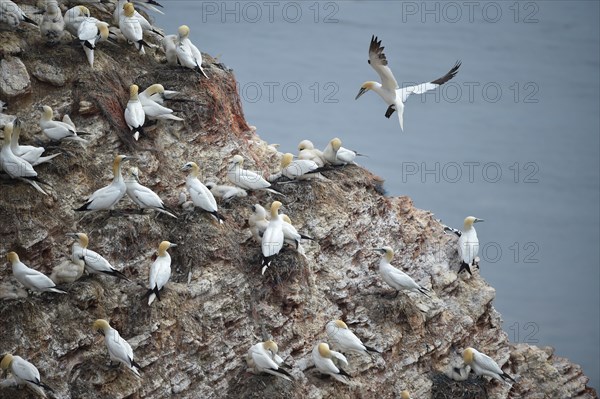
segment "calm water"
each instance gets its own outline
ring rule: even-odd
[[[487,220],[477,226],[482,246],[482,275],[497,289],[496,308],[503,314],[504,326],[512,341],[554,346],[558,353],[582,365],[594,388],[600,387],[599,256],[599,51],[598,1],[473,2],[470,7],[462,2],[250,2],[168,1],[167,15],[157,19],[157,24],[173,34],[181,23],[190,25],[194,43],[235,70],[249,123],[256,126],[261,137],[272,143],[280,143],[283,151],[295,152],[298,141],[308,137],[321,148],[336,135],[349,147],[371,156],[360,163],[385,178],[390,195],[410,195],[418,207],[432,211],[447,224],[460,228],[465,215],[474,215]],[[460,59],[463,64],[455,80],[436,93],[409,98],[405,111],[405,132],[401,134],[396,117],[384,119],[386,107],[374,92],[354,100],[362,82],[379,78],[366,62],[369,40],[373,33],[383,39],[388,59],[399,83],[416,83],[441,77]]]

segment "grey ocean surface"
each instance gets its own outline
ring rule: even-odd
[[[495,307],[501,312],[510,341],[555,346],[556,353],[582,365],[594,388],[600,388],[599,150],[599,69],[599,3],[595,1],[479,2],[401,2],[379,1],[303,2],[167,1],[164,16],[156,17],[156,24],[173,34],[181,23],[190,25],[192,41],[203,51],[217,57],[236,72],[246,118],[268,142],[281,144],[280,151],[295,153],[299,140],[309,138],[322,149],[332,137],[341,137],[345,146],[370,156],[359,160],[360,164],[384,178],[389,195],[410,195],[417,207],[430,210],[446,224],[462,229],[462,220],[470,214],[486,220],[477,226],[480,242],[481,274],[496,290]],[[388,120],[384,116],[387,107],[373,91],[354,101],[362,82],[380,79],[367,63],[367,50],[372,33],[382,38],[388,61],[400,85],[428,81],[444,75],[458,59],[463,63],[456,78],[436,92],[410,98],[406,104],[402,134],[395,114]]]

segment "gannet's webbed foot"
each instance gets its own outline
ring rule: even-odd
[[[385,116],[385,117],[389,119],[393,113],[394,113],[396,109],[394,104],[391,104],[386,111]]]

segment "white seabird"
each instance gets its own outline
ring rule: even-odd
[[[371,352],[381,353],[381,352],[373,348],[366,346],[362,342],[348,327],[342,320],[334,320],[326,323],[326,332],[328,337],[328,341],[337,349],[341,350],[343,352],[351,352],[361,354],[368,354]]]
[[[54,267],[50,276],[49,276],[52,281],[56,284],[72,283],[77,280],[82,276],[85,269],[85,263],[81,259],[76,263],[71,260],[73,259],[66,259],[58,265]]]
[[[111,361],[117,361],[125,365],[129,369],[138,377],[141,377],[138,369],[142,369],[140,365],[134,361],[132,348],[126,340],[122,338],[117,330],[111,327],[107,320],[99,319],[93,323],[93,329],[104,336],[104,341],[108,350]]]
[[[179,63],[183,66],[202,74],[204,77],[208,78],[202,67],[202,57],[201,53],[195,45],[190,41],[189,36],[190,31],[189,26],[183,25],[178,28],[178,36],[176,44],[176,53]]]
[[[342,142],[339,138],[335,138],[330,141],[325,149],[322,153],[324,158],[327,163],[335,166],[339,166],[354,163],[354,159],[358,156],[364,156],[356,152],[357,151],[350,150],[341,146]]]
[[[41,156],[45,150],[43,147],[36,147],[28,145],[20,145],[19,140],[21,128],[20,127],[20,120],[16,119],[14,123],[12,136],[11,139],[11,151],[17,156],[31,164],[32,166],[36,166],[49,161],[60,154],[60,153],[55,154],[43,157]]]
[[[65,28],[65,23],[60,9],[57,0],[46,0],[46,6],[42,21],[40,25],[40,33],[42,38],[49,44],[56,44],[60,40]]]
[[[249,372],[259,374],[262,372],[268,373],[284,379],[290,381],[293,376],[288,371],[281,367],[283,360],[278,354],[278,346],[274,341],[270,340],[264,342],[260,342],[250,347],[247,353],[246,360]]]
[[[12,30],[16,30],[21,22],[26,22],[37,26],[37,23],[26,15],[19,6],[10,0],[0,0],[0,28]]]
[[[85,268],[90,274],[100,274],[109,275],[129,281],[129,280],[124,274],[113,267],[106,259],[96,252],[86,248],[90,242],[88,236],[84,233],[67,233],[66,235],[77,240],[72,246],[72,252],[71,259],[73,263],[84,262]]]
[[[64,17],[65,28],[72,36],[77,37],[78,30],[80,25],[84,19],[90,17],[90,12],[88,8],[82,5],[78,5],[66,11]]]
[[[247,192],[243,189],[235,186],[223,185],[219,185],[213,182],[206,182],[205,185],[211,192],[217,198],[222,198],[226,203],[237,197],[247,197]]]
[[[430,291],[416,283],[412,278],[402,271],[394,267],[390,263],[394,257],[394,252],[392,248],[388,246],[378,248],[374,248],[374,250],[384,255],[380,258],[379,271],[383,279],[388,285],[397,290],[396,296],[401,291],[408,291],[419,292],[428,297],[430,297],[428,293]]]
[[[349,383],[345,377],[350,378],[352,377],[339,366],[341,365],[348,366],[348,362],[344,355],[336,351],[330,350],[329,345],[325,343],[319,343],[314,348],[312,352],[312,358],[315,366],[320,373],[329,375],[341,382],[347,384]]]
[[[471,347],[467,347],[463,352],[463,359],[466,364],[471,367],[471,368],[476,375],[481,376],[488,376],[500,381],[506,381],[507,379],[513,382],[517,382],[512,377],[503,371],[493,359]]]
[[[49,277],[38,271],[30,268],[21,262],[18,255],[14,252],[9,252],[7,255],[7,259],[12,265],[12,271],[15,278],[24,286],[31,291],[44,292],[50,292],[66,294],[66,292],[56,288],[55,284]]]
[[[124,37],[130,42],[134,43],[140,54],[145,54],[144,46],[149,46],[143,39],[143,30],[139,19],[135,15],[135,9],[132,3],[124,3],[123,10],[123,14],[119,20],[119,28]]]
[[[461,259],[461,265],[458,274],[464,270],[465,270],[472,276],[472,272],[470,266],[477,266],[476,259],[479,249],[479,242],[476,231],[473,225],[475,223],[482,222],[485,220],[470,216],[466,218],[465,217],[463,231],[459,234],[458,243],[458,252]]]
[[[298,145],[298,158],[302,160],[309,160],[315,162],[319,167],[323,167],[325,164],[325,160],[322,151],[316,149],[311,141],[307,140],[302,140]]]
[[[0,363],[0,368],[7,371],[9,368],[13,375],[15,382],[20,386],[25,385],[43,398],[47,397],[43,389],[54,392],[49,386],[41,382],[40,374],[37,368],[31,363],[19,356],[10,354],[6,354],[2,359]]]
[[[269,188],[272,185],[257,173],[249,170],[242,169],[242,165],[245,159],[240,155],[235,155],[232,159],[228,169],[228,179],[237,186],[247,190],[263,190],[280,195],[284,195],[277,191]]]
[[[144,16],[134,9],[133,17],[137,19],[141,27],[144,32],[151,32],[160,36],[165,36],[159,30],[152,26],[148,20]],[[113,14],[113,24],[120,26],[121,20],[125,17],[124,6],[129,1],[125,0],[118,0],[115,6]],[[161,11],[153,7],[151,8],[159,13],[163,13]],[[137,7],[141,4],[136,1],[133,1]]]
[[[143,125],[145,121],[145,113],[141,102],[138,95],[139,87],[133,83],[130,87],[130,97],[125,109],[124,114],[125,120],[136,142],[139,138],[140,134],[144,134]]]
[[[186,179],[186,187],[195,206],[200,208],[209,213],[219,222],[222,224],[224,219],[222,215],[219,215],[216,201],[210,190],[198,179],[200,167],[194,162],[187,162],[182,169],[184,171],[190,171]]]
[[[174,115],[172,109],[166,107],[154,100],[156,94],[160,95],[166,91],[161,84],[153,84],[141,93],[139,93],[139,100],[142,106],[145,116],[149,119],[168,119],[178,121],[183,121],[183,119]]]
[[[126,192],[126,185],[122,176],[121,170],[123,162],[133,158],[123,155],[117,155],[113,162],[113,181],[107,186],[97,190],[89,197],[84,205],[74,210],[77,211],[86,211],[113,210],[116,204],[122,199]]]
[[[262,242],[262,237],[269,224],[269,221],[267,217],[267,211],[260,204],[256,204],[252,206],[252,213],[248,219],[249,228],[255,240],[260,243]]]
[[[165,54],[167,60],[167,64],[172,65],[178,65],[178,57],[177,53],[178,39],[178,35],[171,34],[173,35],[167,35],[162,39],[161,44],[163,50]]]
[[[271,205],[270,212],[270,221],[262,237],[261,244],[262,256],[263,254],[262,263],[262,267],[261,274],[264,274],[265,271],[270,264],[274,256],[278,254],[282,248],[284,243],[283,220],[279,214],[279,210],[282,205],[282,203],[278,201],[274,201]]]
[[[164,203],[158,195],[149,188],[144,186],[139,183],[139,173],[137,167],[132,167],[129,172],[128,176],[124,180],[126,187],[126,194],[134,203],[140,207],[142,211],[145,209],[152,209],[165,214],[174,218],[178,217],[170,210],[166,208]]]
[[[76,129],[69,116],[65,114],[63,120],[64,121],[53,121],[53,111],[51,107],[47,106],[42,107],[43,112],[40,118],[39,124],[43,134],[51,140],[53,141],[70,140],[79,142],[83,144],[88,144],[88,141],[78,136]]]
[[[281,171],[276,175],[280,175],[292,180],[298,180],[318,176],[315,172],[319,167],[317,163],[311,160],[302,159],[294,160],[293,158],[293,154],[289,153],[285,153],[282,158],[280,163]]]
[[[367,91],[372,90],[376,92],[386,103],[389,106],[385,114],[386,119],[390,117],[397,110],[401,130],[403,130],[403,121],[404,103],[411,94],[421,94],[434,89],[452,79],[457,73],[461,64],[459,60],[452,69],[445,75],[438,79],[413,86],[409,86],[400,88],[391,70],[388,66],[388,62],[384,53],[383,54],[384,47],[381,46],[381,41],[373,34],[369,49],[369,63],[381,78],[382,83],[372,81],[368,81],[362,84],[361,88],[355,99],[357,99]]]
[[[77,32],[77,36],[84,51],[90,67],[93,68],[94,62],[94,51],[97,43],[108,40],[109,34],[108,24],[104,22],[100,21],[95,18],[90,17],[82,19]]]
[[[149,282],[148,291],[145,296],[148,296],[148,305],[150,305],[157,297],[160,302],[160,291],[169,280],[171,273],[171,258],[167,250],[171,248],[178,246],[168,241],[162,241],[158,248],[158,256],[151,266],[149,274]]]

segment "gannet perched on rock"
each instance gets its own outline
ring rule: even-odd
[[[88,236],[84,233],[67,233],[66,235],[77,240],[73,245],[71,259],[73,263],[77,263],[83,261],[85,265],[85,269],[91,274],[102,274],[109,275],[130,281],[123,273],[117,270],[103,257],[99,254],[91,250],[87,249],[89,242]]]
[[[345,377],[351,378],[352,377],[339,366],[341,365],[348,366],[348,362],[344,355],[336,351],[330,350],[328,343],[319,343],[314,348],[312,352],[312,358],[315,366],[320,373],[329,375],[341,382],[346,384],[349,383]]]
[[[470,366],[474,373],[479,376],[487,376],[500,381],[506,381],[507,379],[513,382],[516,382],[511,376],[504,372],[494,360],[488,356],[480,352],[473,348],[469,347],[463,351],[463,359],[466,365]]]
[[[278,354],[278,346],[274,341],[269,340],[267,341],[258,343],[249,348],[246,356],[246,360],[248,368],[247,371],[255,374],[259,374],[263,372],[271,374],[289,381],[294,377],[286,370],[281,367],[283,360]]]
[[[89,197],[84,205],[74,210],[77,211],[88,211],[113,210],[116,205],[126,193],[126,185],[121,174],[122,162],[133,158],[123,155],[117,155],[113,162],[113,181],[107,186],[97,190]]]
[[[247,192],[243,189],[235,186],[223,185],[219,185],[213,182],[206,182],[205,185],[211,192],[214,196],[218,198],[222,198],[226,203],[237,197],[247,197]]]
[[[131,168],[127,177],[124,181],[126,186],[126,194],[134,203],[140,207],[142,211],[145,209],[153,209],[157,211],[168,215],[174,218],[178,218],[172,211],[167,209],[160,197],[149,188],[144,186],[139,183],[138,167]]]
[[[0,0],[0,29],[16,30],[21,22],[26,22],[37,26],[37,23],[26,15],[19,6],[10,0]]]
[[[56,288],[55,284],[49,277],[38,271],[30,268],[21,262],[18,255],[14,252],[9,252],[7,255],[7,259],[12,265],[12,271],[15,278],[28,289],[32,291],[43,292],[50,292],[66,294],[66,292]]]
[[[77,37],[78,30],[80,25],[84,19],[90,17],[90,12],[88,8],[82,5],[78,5],[66,11],[64,17],[65,28],[72,36]]]
[[[280,216],[282,220],[282,228],[284,236],[284,242],[289,245],[295,248],[297,252],[303,256],[305,256],[305,251],[300,242],[301,239],[315,240],[313,238],[299,233],[292,223],[291,219],[285,214],[281,214]]]
[[[319,167],[323,167],[325,164],[325,160],[322,151],[316,149],[311,141],[307,140],[302,140],[298,145],[298,158],[302,160],[309,160],[315,162]]]
[[[335,166],[339,166],[354,163],[354,159],[358,156],[364,156],[355,151],[347,149],[341,146],[343,144],[339,138],[335,138],[330,141],[325,149],[322,153],[324,158],[327,163]]]
[[[279,210],[282,205],[282,203],[278,201],[274,201],[271,205],[270,212],[270,220],[268,225],[262,236],[261,245],[263,258],[262,259],[262,267],[261,274],[264,274],[265,271],[270,264],[274,256],[278,254],[282,248],[284,243],[283,220],[279,214]]]
[[[160,84],[153,84],[141,93],[139,93],[139,100],[142,106],[145,116],[151,119],[167,119],[179,121],[183,121],[183,119],[174,115],[172,109],[166,107],[154,100],[156,94],[161,94],[165,92],[164,87]]]
[[[140,134],[144,134],[143,125],[145,121],[145,113],[141,102],[139,98],[138,93],[139,87],[133,83],[130,87],[130,97],[125,110],[124,113],[125,120],[136,142],[139,138]]]
[[[271,192],[275,194],[284,195],[277,191],[269,188],[272,185],[260,175],[252,171],[243,169],[242,166],[244,160],[241,155],[235,155],[232,159],[228,169],[228,178],[231,182],[245,190],[263,190]]]
[[[53,268],[50,278],[55,284],[71,283],[77,280],[82,276],[85,269],[85,263],[81,259],[76,263],[71,260],[73,259],[66,259],[58,265]]]
[[[317,163],[311,160],[300,159],[295,161],[293,158],[293,154],[289,153],[285,153],[282,158],[280,164],[281,170],[268,180],[273,181],[281,176],[285,177],[292,180],[298,180],[318,176],[314,173],[319,167]]]
[[[119,28],[124,37],[131,43],[134,43],[140,54],[145,54],[144,46],[149,46],[143,39],[143,29],[139,19],[135,15],[135,9],[132,3],[125,3],[123,6],[123,14],[119,20]]]
[[[43,398],[47,397],[43,389],[54,392],[49,386],[41,382],[40,378],[40,374],[37,368],[31,363],[19,356],[10,354],[6,354],[2,359],[0,363],[0,367],[4,370],[10,370],[12,373],[16,383],[21,386],[25,385]]]
[[[49,44],[56,44],[60,39],[64,31],[65,23],[60,9],[57,0],[46,0],[46,6],[42,21],[40,25],[40,29],[41,37]]]
[[[153,27],[147,19],[136,10],[134,9],[133,17],[137,19],[141,27],[144,32],[151,32],[160,36],[165,36],[159,30]],[[120,25],[121,19],[125,17],[125,13],[124,6],[129,1],[125,0],[118,0],[113,13],[113,23],[116,25]],[[162,12],[154,7],[150,6],[152,10],[156,11],[162,14]],[[136,1],[132,1],[138,6],[143,3]],[[152,4],[158,5],[162,7],[159,3],[153,2]],[[151,4],[146,2],[145,4]]]
[[[363,344],[361,340],[354,334],[342,320],[334,320],[326,323],[326,330],[329,342],[336,348],[346,353],[351,352],[361,354],[368,354],[371,352],[382,353]]]
[[[160,302],[160,291],[169,280],[171,273],[171,258],[167,250],[170,248],[178,246],[168,241],[162,241],[158,248],[158,256],[151,266],[149,274],[149,289],[145,296],[148,296],[148,305],[150,305],[157,297]]]
[[[93,330],[98,332],[104,336],[104,341],[108,350],[111,361],[117,361],[125,365],[129,369],[138,377],[141,377],[138,369],[142,369],[140,365],[134,361],[132,348],[126,340],[122,338],[117,330],[111,327],[107,320],[99,319],[93,323]]]
[[[108,24],[95,18],[85,18],[80,24],[77,32],[77,36],[84,51],[90,67],[93,68],[94,60],[94,51],[97,43],[99,42],[108,40],[109,34]]]
[[[262,243],[262,237],[269,224],[269,220],[267,218],[267,211],[260,204],[256,204],[251,207],[252,213],[248,219],[248,225],[253,237],[257,242]]]
[[[167,35],[162,38],[161,45],[162,49],[166,56],[167,64],[172,65],[178,65],[178,57],[177,53],[178,39],[178,35],[171,34],[173,35]]]
[[[198,179],[200,167],[194,162],[187,162],[182,169],[184,171],[189,171],[186,181],[186,187],[195,206],[198,207],[211,214],[218,222],[223,223],[224,217],[219,214],[215,198],[209,189]]]
[[[373,35],[370,43],[369,52],[369,58],[368,62],[381,78],[381,83],[372,81],[368,81],[362,84],[361,88],[355,99],[357,99],[367,91],[372,90],[376,92],[386,103],[389,106],[385,114],[386,119],[390,117],[397,110],[401,130],[403,130],[403,121],[404,103],[411,94],[421,94],[434,89],[452,79],[456,74],[461,64],[460,61],[444,76],[431,82],[427,82],[412,86],[400,88],[391,70],[388,66],[388,62],[383,52],[384,48],[381,44],[377,37]]]
[[[67,114],[63,120],[64,121],[53,121],[53,111],[51,107],[47,106],[42,106],[43,111],[40,119],[39,124],[43,134],[53,141],[69,140],[87,144],[88,141],[78,136],[75,127],[72,123],[70,118]]]
[[[20,120],[16,119],[14,123],[12,136],[11,137],[11,151],[17,156],[31,164],[33,166],[49,161],[61,153],[54,154],[49,156],[41,157],[45,150],[43,147],[37,147],[26,145],[19,145],[20,129]]]
[[[428,294],[429,290],[419,285],[408,275],[390,264],[394,256],[394,252],[392,248],[388,246],[378,248],[374,248],[374,250],[383,254],[382,258],[380,259],[379,268],[380,273],[383,279],[388,285],[397,290],[396,296],[401,291],[408,291],[419,292],[428,297],[430,297]]]
[[[202,67],[202,57],[201,53],[195,45],[190,41],[189,36],[190,30],[188,26],[183,25],[178,28],[178,36],[176,44],[176,53],[179,63],[185,67],[194,70],[199,73],[208,78]]]
[[[470,266],[475,265],[477,268],[476,259],[479,248],[479,242],[476,231],[473,225],[475,223],[482,222],[485,220],[470,216],[464,219],[464,226],[462,232],[455,232],[459,235],[458,242],[458,252],[461,259],[461,264],[458,274],[464,270],[466,270],[471,276],[472,274]]]

